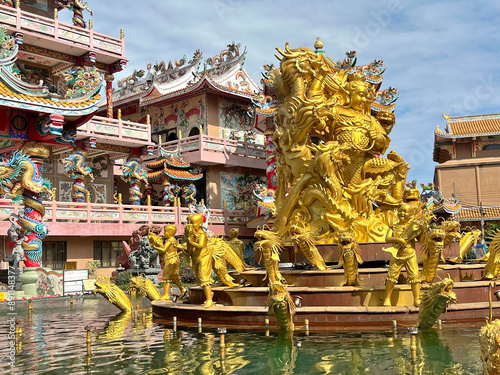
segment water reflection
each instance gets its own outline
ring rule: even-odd
[[[7,360],[8,348],[6,339],[0,340],[0,352],[2,371],[14,374],[111,374],[115,373],[162,374],[340,374],[481,374],[481,364],[479,360],[478,328],[468,327],[420,332],[417,336],[416,356],[412,359],[409,334],[405,331],[374,333],[353,332],[322,335],[312,332],[308,335],[270,332],[267,336],[265,332],[254,333],[236,332],[221,334],[204,329],[202,333],[197,333],[197,326],[187,330],[177,330],[154,323],[148,303],[140,305],[138,314],[121,313],[101,297],[95,298],[75,298],[74,307],[70,308],[68,299],[34,301],[31,322],[28,315],[27,303],[20,303],[15,307],[24,333],[14,367],[8,368]],[[5,338],[8,332],[7,315],[7,305],[0,305],[0,337]],[[87,354],[85,325],[93,325],[91,355]]]

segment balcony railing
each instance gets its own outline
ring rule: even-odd
[[[259,159],[265,160],[266,156],[266,148],[264,145],[243,141],[229,139],[201,134],[192,136],[172,141],[162,143],[162,147],[167,150],[173,150],[178,149],[181,154],[183,154],[198,151],[209,153],[228,155],[240,156],[248,158]]]
[[[178,228],[183,228],[187,217],[191,213],[188,207],[172,207],[142,206],[119,204],[106,204],[44,201],[45,212],[44,221],[50,228],[50,223],[98,223],[163,225],[170,224],[176,224]],[[223,233],[218,229],[223,229],[225,225],[238,226],[244,226],[252,216],[251,210],[230,210],[212,209],[209,221],[209,228],[216,233]],[[8,199],[0,199],[0,221],[7,220],[10,213],[18,213],[22,205],[14,204]]]
[[[81,48],[105,52],[116,57],[124,57],[125,49],[124,39],[111,37],[106,35],[94,32],[92,29],[86,29],[74,26],[63,22],[24,11],[18,8],[13,8],[5,6],[0,6],[0,22],[5,26],[14,28],[19,31],[33,34],[37,34],[48,39],[52,39],[56,41],[75,43]]]
[[[98,141],[109,140],[116,144],[127,144],[134,143],[134,145],[140,144],[145,145],[151,144],[151,131],[149,125],[127,121],[120,119],[115,119],[97,116],[94,116],[91,120],[77,128],[77,138],[81,139],[89,137],[95,137]],[[112,143],[107,141],[103,143]]]

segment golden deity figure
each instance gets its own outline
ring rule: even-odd
[[[164,264],[162,281],[164,282],[164,294],[161,299],[166,300],[170,300],[169,292],[171,283],[174,283],[179,289],[181,293],[180,298],[182,298],[186,295],[187,290],[183,285],[179,274],[180,261],[178,253],[179,248],[178,245],[178,241],[174,238],[177,230],[176,225],[164,225],[164,238],[162,239],[150,230],[148,235],[149,241],[152,247],[157,250],[162,259]]]
[[[390,141],[389,135],[395,123],[394,106],[385,104],[373,106],[375,100],[380,101],[381,93],[377,92],[384,68],[382,61],[376,61],[365,67],[354,67],[354,63],[344,64],[334,63],[324,55],[322,41],[316,41],[315,51],[305,48],[291,49],[287,44],[284,50],[279,49],[280,68],[269,73],[278,94],[279,102],[276,112],[276,129],[273,139],[276,149],[277,181],[275,231],[281,236],[290,235],[290,228],[296,215],[300,214],[318,243],[333,242],[333,232],[339,227],[341,231],[353,228],[357,242],[383,242],[389,228],[386,211],[394,211],[402,202],[408,166],[401,157],[392,150],[385,158],[381,157],[388,149]],[[385,94],[392,98],[397,89],[391,89]],[[375,202],[378,207],[377,211],[372,208]]]
[[[391,297],[394,287],[398,280],[402,268],[405,267],[408,281],[411,285],[415,306],[420,305],[420,284],[419,271],[415,247],[416,240],[422,241],[433,215],[426,212],[416,213],[410,205],[405,203],[398,208],[398,216],[399,222],[394,225],[391,235],[386,236],[386,242],[393,243],[393,247],[384,250],[392,253],[386,284],[385,295],[383,303],[384,306],[391,306]]]
[[[232,228],[229,232],[229,239],[227,242],[231,247],[234,252],[240,259],[244,264],[245,262],[244,255],[244,251],[245,247],[244,242],[238,238],[239,234],[239,229],[237,228]]]
[[[202,228],[203,222],[203,214],[192,214],[187,217],[188,223],[185,228],[187,240],[186,252],[190,255],[192,262],[192,266],[195,273],[198,285],[203,289],[206,299],[204,303],[203,302],[204,307],[209,308],[214,305],[213,294],[211,287],[213,280],[211,275],[213,264],[213,259],[207,246],[208,242],[208,237]]]

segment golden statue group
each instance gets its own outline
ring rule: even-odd
[[[359,242],[389,243],[393,246],[383,249],[391,254],[384,297],[380,304],[391,307],[393,291],[404,266],[412,290],[414,306],[420,306],[420,282],[434,283],[439,262],[444,259],[444,250],[452,241],[461,239],[458,222],[446,221],[439,223],[420,201],[420,194],[416,185],[405,183],[409,165],[393,150],[383,157],[390,145],[389,135],[395,123],[394,102],[397,97],[397,89],[379,90],[385,68],[383,61],[377,60],[366,66],[357,67],[351,53],[343,62],[335,63],[324,54],[322,41],[316,40],[315,51],[307,48],[290,49],[287,43],[284,50],[278,48],[280,67],[267,66],[266,83],[276,89],[273,143],[276,149],[276,172],[277,180],[273,215],[269,221],[271,227],[257,228],[255,248],[265,266],[269,290],[269,313],[274,315],[282,329],[293,329],[292,317],[296,307],[287,290],[287,283],[279,268],[280,255],[284,244],[292,244],[296,251],[300,250],[311,265],[321,271],[329,269],[316,245],[338,243],[339,266],[345,270],[342,285],[359,286],[358,264],[362,263]],[[204,214],[189,215],[181,243],[175,239],[176,229],[174,225],[165,226],[163,238],[151,232],[149,236],[150,244],[163,256],[165,292],[162,298],[168,300],[171,282],[178,286],[183,297],[186,293],[179,274],[179,251],[189,255],[198,285],[203,289],[205,297],[204,307],[209,308],[215,304],[211,287],[213,271],[226,286],[237,286],[227,271],[227,262],[239,273],[246,270],[242,255],[242,243],[238,238],[237,230],[232,230],[229,241],[211,235],[204,226]],[[462,237],[460,256],[453,260],[458,263],[478,240],[478,230]],[[434,288],[444,293],[448,302],[453,281],[449,280]],[[490,267],[496,276],[500,270],[500,262],[493,256],[494,265]],[[417,259],[416,242],[421,243],[421,253]],[[420,276],[419,262],[423,270]]]

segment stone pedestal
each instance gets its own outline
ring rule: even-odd
[[[29,298],[32,297],[37,296],[36,289],[36,282],[38,278],[38,275],[36,271],[37,267],[24,267],[22,273],[19,278],[19,280],[22,284],[21,289],[24,293],[25,297]]]

